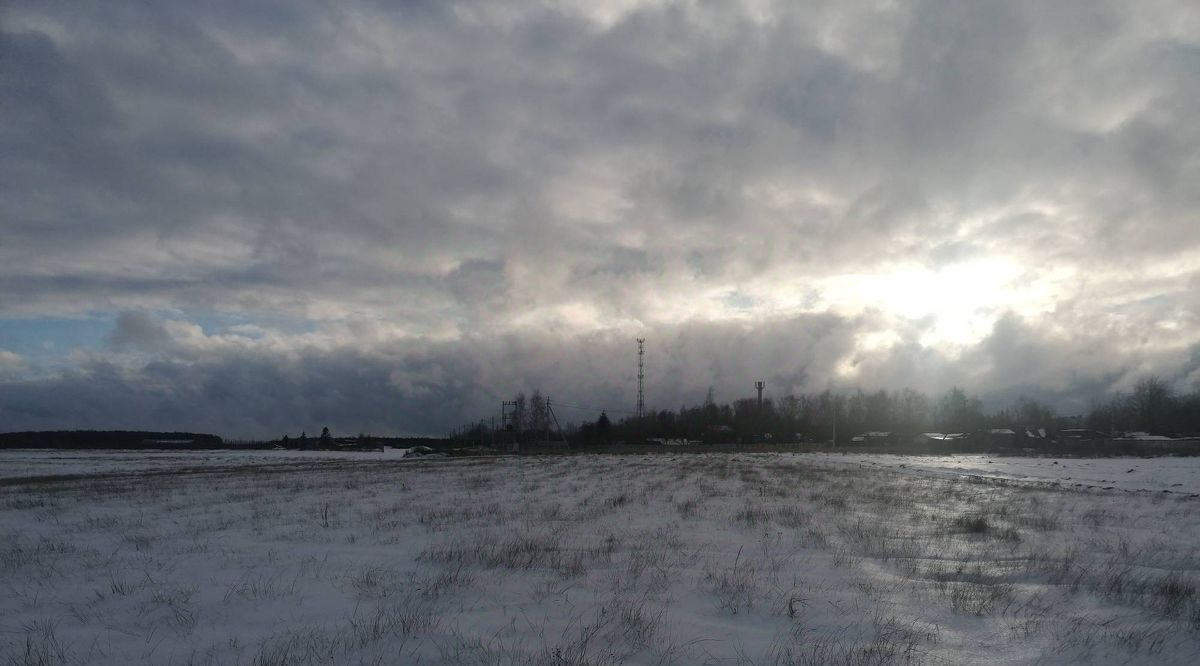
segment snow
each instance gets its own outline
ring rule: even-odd
[[[1123,440],[1146,441],[1153,441],[1157,442],[1166,441],[1176,441],[1175,438],[1161,435],[1154,435],[1144,432],[1132,432],[1123,438],[1118,438]]]
[[[1163,492],[1193,494],[1200,493],[1200,458],[1156,457],[1151,458],[1133,457],[1096,458],[1004,457],[984,454],[931,456],[839,454],[813,454],[814,458],[828,462],[838,461],[945,477],[974,477],[1002,479],[1033,483],[1046,483],[1077,488],[1098,488],[1131,492]]]
[[[400,452],[2,452],[0,464],[0,662],[98,664],[151,663],[693,664],[792,663],[1193,663],[1200,652],[1200,513],[1193,492],[1198,459],[1009,459],[984,456],[897,456],[691,453],[678,451],[656,455],[602,455],[404,460]],[[1118,477],[1124,483],[1076,487],[1063,478]]]
[[[0,450],[0,480],[26,477],[92,474],[128,474],[150,472],[164,472],[188,468],[247,467],[271,467],[321,463],[356,462],[367,460],[393,460],[405,457],[410,449],[386,447],[384,452],[365,451],[275,450],[208,450],[190,451],[168,450],[40,450],[22,449]]]

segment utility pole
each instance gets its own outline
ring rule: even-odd
[[[502,401],[501,428],[506,432],[511,432],[512,451],[516,451],[519,447],[519,434],[520,425],[517,421],[516,416],[516,401]]]
[[[760,380],[753,383],[757,391],[757,431],[754,435],[754,441],[758,441],[763,435],[763,402],[762,393],[766,383]]]
[[[836,400],[835,400],[833,405],[832,414],[832,445],[836,447],[837,446],[836,433],[836,427],[838,407]]]
[[[638,387],[636,411],[636,416],[640,421],[644,416],[644,346],[645,338],[637,338],[638,348]]]
[[[546,402],[547,410],[558,432],[564,446],[569,446],[564,433],[553,409],[550,397],[547,395]],[[547,434],[547,444],[549,440],[549,438]]]
[[[514,421],[515,405],[516,405],[515,401],[502,401],[501,426],[503,430],[515,430]]]

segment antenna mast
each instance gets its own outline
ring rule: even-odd
[[[636,415],[638,419],[644,418],[644,346],[645,338],[637,338],[638,348],[638,387],[636,411]]]

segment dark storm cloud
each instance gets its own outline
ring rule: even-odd
[[[656,397],[671,406],[713,384],[729,392],[759,376],[773,387],[819,388],[835,382],[935,390],[955,382],[997,395],[1013,391],[1094,394],[1151,371],[1194,382],[1188,351],[1199,344],[1200,183],[1200,10],[1188,2],[965,3],[916,0],[882,5],[873,2],[581,4],[575,8],[522,2],[5,3],[0,22],[0,318],[121,314],[107,348],[80,352],[60,378],[9,358],[0,410],[55,415],[61,424],[118,418],[179,419],[188,404],[197,424],[238,417],[238,433],[282,429],[277,412],[334,420],[337,410],[378,428],[434,429],[519,387],[563,381],[564,392],[607,403],[629,391],[620,375],[633,334],[651,335],[664,355]],[[955,299],[837,290],[841,277],[925,270],[932,275],[989,260],[1017,268],[1009,283],[992,285],[973,310]],[[317,334],[245,336],[201,331],[190,323],[208,312],[309,325]],[[974,322],[975,338],[939,339],[954,319]],[[418,405],[404,421],[387,406],[402,396]],[[54,395],[72,396],[73,411],[55,410]],[[160,406],[143,415],[134,408],[142,398]]]
[[[119,319],[111,341],[158,352],[129,366],[103,356],[83,359],[75,370],[50,379],[0,385],[0,417],[12,429],[52,427],[65,421],[89,428],[141,427],[147,428],[185,427],[243,436],[269,436],[327,425],[338,431],[439,432],[447,425],[492,414],[513,392],[538,388],[571,407],[564,407],[564,420],[594,419],[603,408],[617,415],[625,413],[633,375],[627,338],[601,333],[568,340],[544,334],[502,336],[447,342],[430,341],[384,344],[372,350],[309,347],[296,353],[270,349],[245,338],[194,337],[177,327],[170,341],[161,340],[172,327],[130,313]],[[701,400],[710,385],[725,400],[743,395],[747,377],[764,377],[778,393],[821,383],[848,345],[853,323],[829,316],[799,317],[758,327],[697,325],[662,331],[662,342],[649,348],[646,360],[656,378],[649,386],[648,399],[664,407]]]

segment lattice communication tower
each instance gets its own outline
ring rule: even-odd
[[[638,386],[636,410],[636,415],[639,420],[644,417],[644,346],[645,338],[637,338],[638,348]]]

